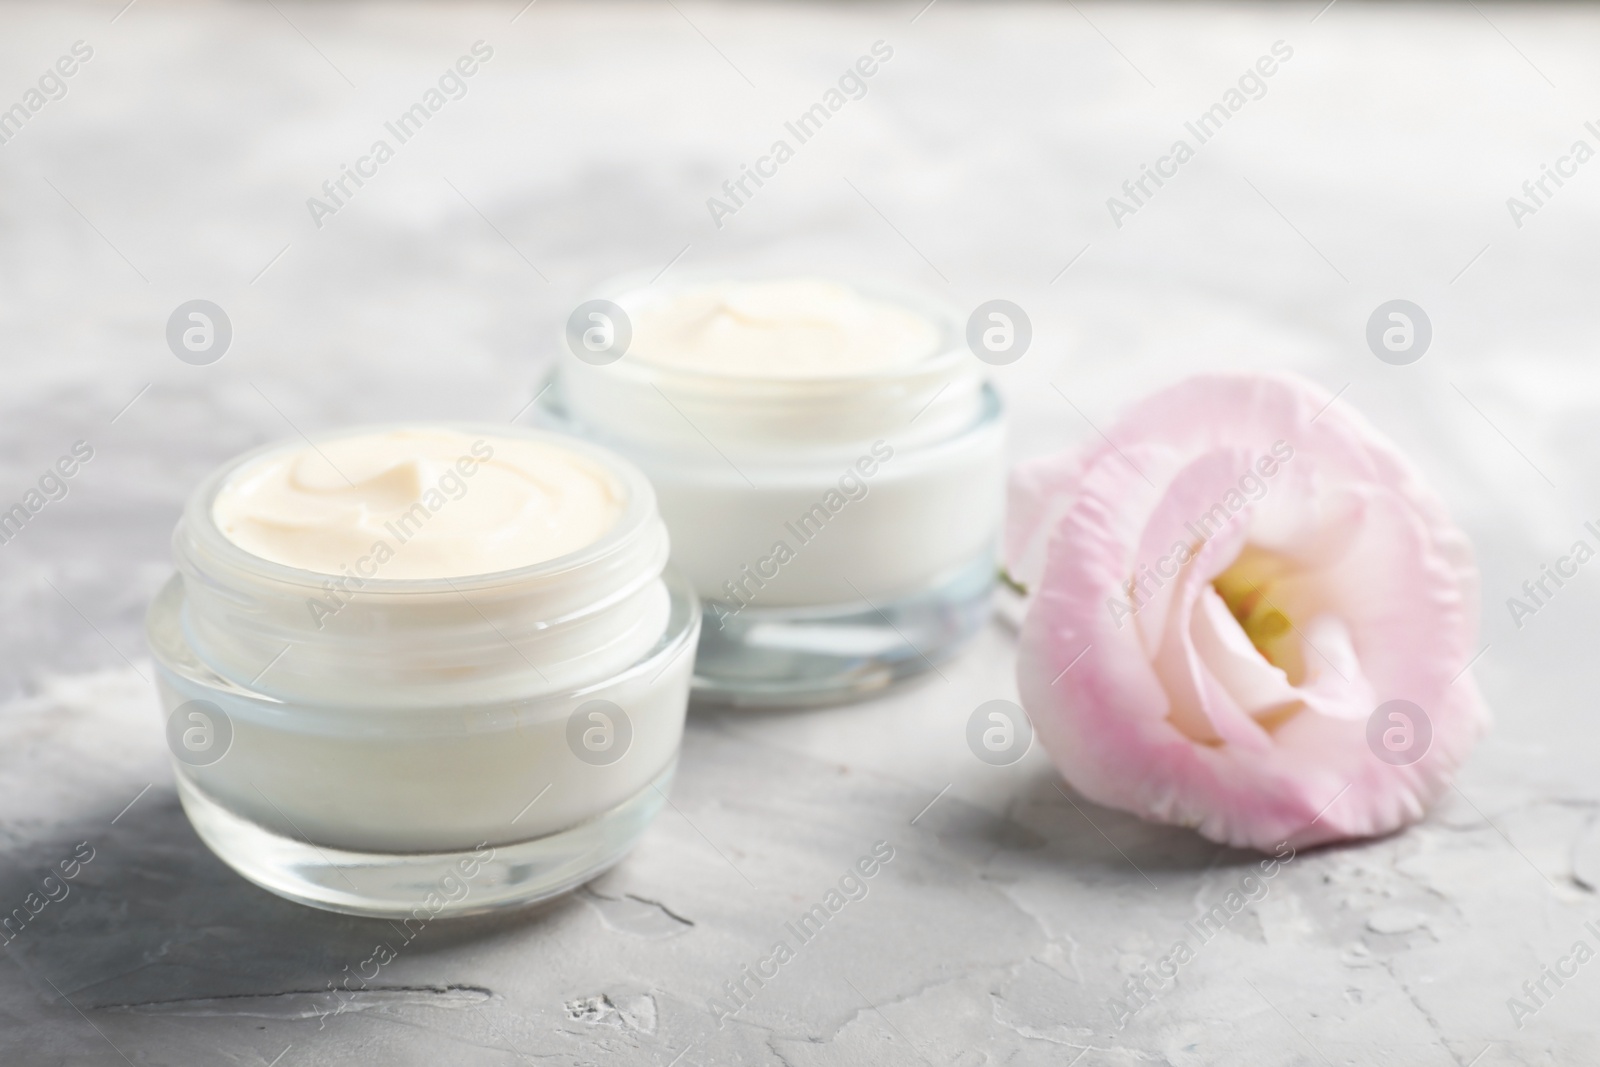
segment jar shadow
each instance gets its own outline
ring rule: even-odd
[[[543,925],[583,903],[570,894],[530,907],[472,916],[403,922],[337,914],[286,901],[247,881],[216,858],[195,835],[171,785],[158,786],[113,827],[56,833],[10,854],[0,874],[0,900],[30,916],[21,929],[13,916],[5,949],[31,986],[53,1000],[52,986],[81,1010],[160,1016],[246,1015],[266,1019],[313,1019],[339,1011],[416,1004],[461,1008],[488,1000],[494,992],[476,985],[418,983],[414,962]],[[45,875],[86,840],[94,853],[73,878],[40,886]],[[47,890],[59,897],[30,912]],[[342,984],[355,993],[338,998],[330,990]]]

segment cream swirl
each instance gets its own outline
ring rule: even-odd
[[[868,298],[843,284],[817,279],[800,278],[744,282],[722,282],[669,292],[635,311],[630,355],[648,363],[707,374],[761,378],[837,378],[909,368],[935,354],[942,340],[936,327],[920,315],[898,305]]]
[[[579,453],[539,441],[470,434],[446,428],[425,426],[365,432],[265,456],[236,472],[219,491],[212,505],[212,519],[230,542],[269,561],[334,576],[354,568],[365,578],[445,578],[501,572],[547,561],[592,545],[616,525],[626,506],[626,490],[607,470]]]

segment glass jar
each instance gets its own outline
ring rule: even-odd
[[[820,377],[741,376],[649,362],[626,350],[632,322],[645,305],[701,283],[692,277],[668,286],[619,279],[579,308],[569,323],[562,356],[539,402],[541,423],[593,439],[631,458],[653,482],[672,540],[674,561],[706,605],[693,684],[698,698],[751,706],[824,703],[864,696],[929,669],[955,652],[988,618],[1003,490],[1003,424],[1000,400],[965,343],[962,324],[947,308],[923,296],[877,286],[859,288],[864,295],[911,311],[938,332],[936,350],[913,365]]]
[[[376,916],[463,914],[536,901],[575,887],[622,859],[664,802],[679,750],[701,610],[690,586],[667,566],[668,540],[649,481],[631,464],[594,445],[514,427],[455,427],[488,439],[530,436],[579,454],[610,474],[626,495],[622,516],[599,540],[567,555],[515,570],[453,578],[385,578],[362,556],[336,576],[297,569],[256,556],[227,539],[212,516],[217,493],[242,469],[267,456],[303,447],[298,441],[268,446],[223,465],[192,494],[172,540],[178,572],[157,596],[146,619],[181,802],[201,839],[239,874],[280,895],[329,910]]]

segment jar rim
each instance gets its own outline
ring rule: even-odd
[[[265,457],[298,448],[365,434],[422,429],[441,429],[492,437],[509,437],[542,442],[577,453],[598,464],[619,481],[627,497],[622,515],[600,538],[580,548],[548,560],[511,569],[445,577],[362,577],[362,595],[421,595],[451,593],[538,582],[586,567],[624,549],[643,532],[648,531],[657,514],[654,490],[644,473],[632,462],[612,450],[575,436],[526,427],[453,420],[419,420],[345,425],[319,434],[274,440],[235,457],[213,470],[187,498],[174,538],[174,549],[180,558],[195,555],[181,544],[186,536],[211,562],[265,581],[320,590],[328,579],[342,579],[342,574],[297,567],[257,555],[228,538],[215,521],[214,502],[235,473]]]
[[[580,434],[620,453],[638,449],[642,443],[583,418],[569,403],[560,371],[552,369],[544,380],[548,388],[543,390],[533,408],[541,422],[563,433]],[[976,390],[977,403],[968,420],[942,435],[924,440],[892,441],[898,455],[929,457],[947,449],[960,447],[971,435],[991,431],[1002,422],[1007,407],[993,381],[983,380]],[[791,445],[767,454],[738,453],[740,468],[749,467],[760,470],[763,478],[783,478],[788,471],[804,471],[831,465],[840,458],[853,458],[873,442],[888,437],[842,441],[824,449],[810,444],[803,451]],[[671,446],[652,442],[652,451],[646,465],[652,469],[657,458],[682,461],[686,453]],[[737,478],[737,471],[730,469],[730,475]]]
[[[159,671],[167,672],[181,685],[227,696],[235,718],[284,721],[312,717],[325,723],[365,724],[392,732],[396,724],[414,724],[445,711],[466,715],[514,704],[532,707],[563,701],[575,701],[619,683],[645,676],[653,680],[697,642],[702,623],[701,602],[686,578],[669,562],[658,577],[667,588],[669,610],[662,634],[636,660],[612,673],[558,688],[512,697],[497,695],[462,698],[456,694],[418,705],[397,704],[391,700],[354,704],[326,700],[310,702],[299,696],[275,694],[269,687],[240,681],[203,657],[180,622],[189,594],[179,574],[172,577],[154,596],[145,618],[145,632]]]

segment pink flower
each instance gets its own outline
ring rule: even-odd
[[[1024,706],[1060,773],[1090,800],[1158,821],[1191,826],[1213,841],[1268,850],[1286,840],[1297,847],[1391,832],[1423,816],[1486,727],[1489,717],[1466,666],[1476,651],[1477,576],[1469,543],[1401,453],[1349,407],[1303,379],[1241,375],[1192,378],[1141,401],[1103,440],[1075,453],[1025,462],[1013,474],[1005,551],[1009,572],[1031,592],[1020,640],[1018,679]]]

